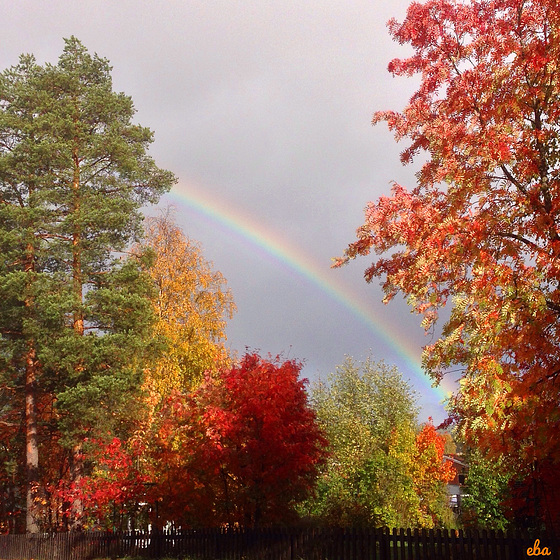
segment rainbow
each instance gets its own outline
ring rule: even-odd
[[[239,236],[252,245],[259,248],[319,289],[351,312],[356,317],[379,339],[391,348],[424,389],[435,392],[441,402],[452,392],[451,388],[446,389],[441,385],[433,388],[431,380],[421,369],[417,355],[418,349],[407,347],[387,325],[379,326],[379,322],[372,311],[364,308],[363,301],[354,294],[336,278],[336,273],[327,265],[321,266],[313,262],[313,258],[298,248],[289,244],[278,234],[265,227],[252,217],[237,208],[225,204],[209,194],[193,183],[180,182],[168,195],[172,200],[193,210],[212,222],[216,223]]]

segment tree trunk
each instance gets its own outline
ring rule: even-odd
[[[75,306],[73,317],[73,328],[76,335],[84,336],[84,319],[82,307],[83,301],[82,245],[82,233],[80,221],[81,205],[80,180],[80,164],[77,149],[73,148],[74,174],[72,183],[73,201],[73,214],[74,220],[72,240],[72,275]],[[70,477],[73,484],[79,483],[83,473],[82,444],[78,443],[73,446],[72,451]],[[83,513],[83,504],[80,498],[74,498],[71,509],[70,524],[70,530],[82,530],[81,520]],[[75,366],[77,371],[85,369],[80,356]]]
[[[83,474],[82,444],[80,443],[73,446],[70,467],[70,477],[73,484],[79,484]],[[71,505],[69,525],[71,531],[78,531],[82,530],[82,519],[84,511],[82,500],[78,498],[74,497]]]
[[[30,338],[27,342],[27,347],[25,359],[25,422],[26,444],[26,533],[39,533],[39,506],[38,502],[39,484],[39,461],[37,419],[37,380],[38,366],[34,339]],[[34,271],[34,248],[30,242],[26,248],[25,272],[31,275]],[[27,311],[33,313],[34,299],[32,295],[28,294],[25,299],[24,304]]]
[[[74,152],[74,175],[72,184],[73,200],[73,209],[72,209],[74,221],[72,239],[72,272],[73,288],[76,307],[74,310],[73,323],[73,328],[76,334],[82,336],[84,333],[84,321],[82,308],[83,298],[82,248],[82,233],[80,221],[81,207],[80,182],[80,172],[78,155]]]
[[[37,424],[37,405],[36,401],[37,385],[37,368],[36,353],[33,341],[29,341],[26,358],[25,397],[26,454],[26,477],[27,481],[26,502],[26,533],[39,533],[39,507],[38,503],[39,491],[39,458]]]

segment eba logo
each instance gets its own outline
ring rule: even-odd
[[[529,547],[527,550],[527,555],[530,556],[538,556],[540,555],[545,556],[549,556],[552,554],[551,553],[547,547],[540,548],[540,540],[536,539],[533,547]]]

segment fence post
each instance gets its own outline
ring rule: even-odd
[[[381,558],[384,560],[391,560],[390,539],[390,529],[387,527],[383,527],[381,530],[382,545],[381,548]]]

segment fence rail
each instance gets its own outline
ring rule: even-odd
[[[521,533],[432,530],[402,530],[382,528],[353,529],[315,528],[311,529],[263,529],[259,530],[219,529],[190,530],[171,533],[108,533],[94,532],[29,535],[0,535],[0,560],[87,560],[101,558],[143,557],[148,558],[181,558],[190,560],[428,560],[520,560],[539,553],[549,559],[559,560],[559,550],[554,536],[543,534],[537,539]]]

